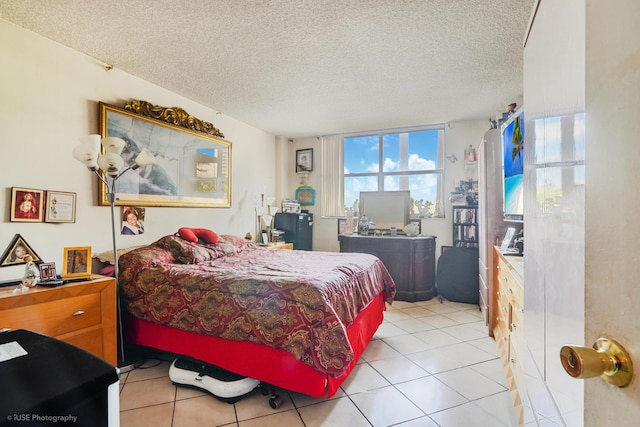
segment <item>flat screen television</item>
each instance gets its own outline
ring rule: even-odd
[[[368,219],[374,221],[376,229],[386,230],[395,227],[400,230],[409,223],[410,209],[410,191],[388,191],[366,192],[360,192],[359,205],[360,215],[366,215]]]
[[[524,111],[521,108],[513,113],[501,128],[503,155],[503,206],[504,220],[509,221],[522,222],[524,218],[524,148]]]

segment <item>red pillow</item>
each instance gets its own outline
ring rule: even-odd
[[[182,227],[178,230],[178,234],[184,239],[191,242],[197,243],[200,239],[206,243],[210,243],[215,244],[219,242],[219,237],[216,233],[209,229],[201,228]]]

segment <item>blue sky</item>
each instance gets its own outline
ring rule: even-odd
[[[432,170],[438,168],[438,134],[440,130],[427,130],[408,133],[408,150],[407,155],[400,159],[400,133],[384,134],[382,166],[385,172]],[[345,138],[344,149],[344,173],[377,173],[380,167],[379,135]],[[410,189],[414,199],[435,200],[437,185],[437,180],[434,176],[421,175],[402,179],[398,177],[386,177],[383,189],[388,190]],[[345,204],[349,207],[358,196],[360,191],[377,191],[377,179],[373,177],[346,178],[345,185]]]

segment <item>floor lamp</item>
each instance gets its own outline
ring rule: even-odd
[[[95,173],[108,190],[106,194],[110,205],[111,213],[112,238],[114,262],[114,275],[116,282],[116,292],[118,339],[118,367],[122,373],[127,372],[140,365],[139,361],[128,361],[125,356],[122,326],[122,317],[120,301],[120,291],[118,281],[119,267],[116,240],[115,206],[117,181],[122,175],[131,170],[135,170],[141,167],[155,164],[155,158],[149,149],[144,148],[131,163],[125,165],[123,159],[120,155],[126,143],[121,138],[109,137],[102,138],[98,135],[89,135],[81,138],[81,144],[75,147],[72,154],[75,158],[86,166],[91,172]],[[105,154],[101,153],[101,146]]]

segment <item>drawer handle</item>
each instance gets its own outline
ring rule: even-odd
[[[513,329],[515,329],[517,325],[515,324],[517,323],[511,323],[512,330]]]
[[[2,328],[1,330],[0,328],[0,333],[8,332],[11,331],[11,328]]]
[[[512,364],[515,364],[516,363],[516,359],[512,358],[510,360]]]
[[[519,310],[520,313],[524,314],[524,310],[525,309],[521,308]]]
[[[80,316],[86,313],[85,312],[84,310],[79,310],[75,312],[74,311],[73,316]]]
[[[507,276],[503,276],[503,281],[508,282],[508,277]]]
[[[505,312],[507,312],[507,307],[502,307],[502,310]]]
[[[514,293],[513,292],[512,288],[508,287],[507,289],[510,293]]]

